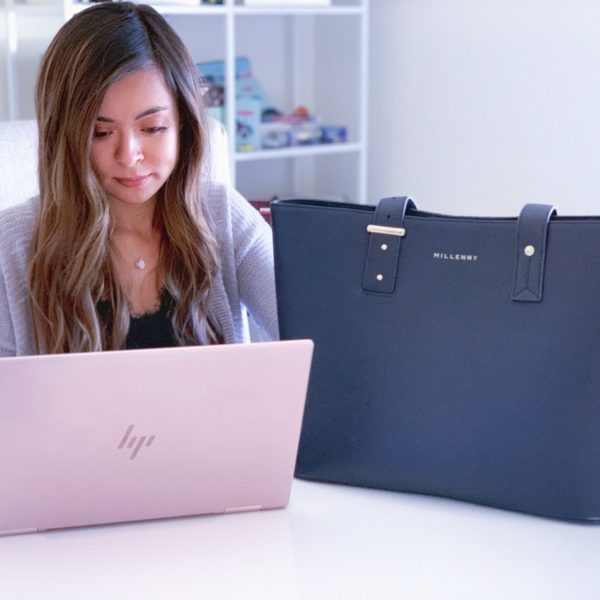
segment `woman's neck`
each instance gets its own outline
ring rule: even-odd
[[[134,314],[141,314],[153,311],[160,296],[159,263],[160,258],[161,236],[160,228],[154,228],[154,213],[157,201],[152,199],[142,204],[134,205],[112,200],[110,207],[113,226],[111,237],[111,249],[112,267],[117,278]]]
[[[141,204],[128,204],[115,199],[110,200],[110,210],[114,233],[131,234],[144,238],[153,237],[154,231],[154,214],[156,206],[156,199],[153,198]]]

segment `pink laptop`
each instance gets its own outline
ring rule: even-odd
[[[11,358],[0,359],[0,534],[24,533],[59,528],[212,513],[224,513],[285,507],[289,500],[313,348],[311,340],[293,341]]]

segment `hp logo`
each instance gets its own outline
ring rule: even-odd
[[[147,436],[130,436],[134,428],[134,425],[130,425],[127,429],[117,449],[124,449],[122,448],[132,449],[132,452],[129,458],[131,460],[135,459],[140,450],[144,445],[147,447],[151,446],[155,438],[155,435]]]

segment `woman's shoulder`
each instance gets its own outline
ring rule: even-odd
[[[241,222],[245,222],[249,220],[253,221],[258,213],[242,195],[232,187],[224,183],[211,181],[206,183],[202,191],[203,203],[204,207],[213,223],[220,225],[224,225],[235,226]]]
[[[0,210],[0,243],[12,246],[21,240],[30,241],[32,232],[34,228],[39,208],[39,197],[35,196],[22,203]]]
[[[10,235],[12,231],[15,235],[24,231],[29,231],[34,227],[40,205],[39,195],[13,206],[0,210],[0,228],[3,234]]]
[[[208,181],[203,184],[202,194],[204,205],[211,213],[217,213],[229,211],[231,203],[237,201],[239,194],[236,190],[229,185],[218,181]]]

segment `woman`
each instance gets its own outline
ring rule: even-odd
[[[36,89],[36,110],[39,128],[40,197],[0,214],[0,237],[11,250],[0,255],[0,356],[165,346],[246,341],[245,306],[268,337],[277,337],[277,327],[270,229],[254,209],[232,189],[200,179],[206,144],[206,128],[196,67],[181,39],[152,7],[125,2],[99,4],[76,15],[62,27],[44,55]]]

